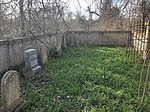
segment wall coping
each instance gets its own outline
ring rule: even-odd
[[[6,45],[10,45],[16,43],[20,43],[21,42],[22,43],[30,40],[34,40],[48,37],[56,36],[58,33],[46,33],[48,34],[44,34],[33,36],[27,37],[27,36],[25,37],[21,37],[10,39],[11,38],[7,39],[0,40],[0,46]]]
[[[131,31],[90,31],[89,33],[131,33]],[[65,33],[87,33],[89,32],[87,31],[68,31]]]
[[[0,46],[6,45],[10,45],[16,43],[20,43],[21,41],[21,43],[31,40],[36,40],[36,38],[40,39],[43,38],[55,36],[58,34],[62,34],[60,33],[56,33],[58,32],[54,33],[50,33],[33,36],[27,37],[21,37],[10,39],[8,39],[0,40]],[[131,31],[90,31],[89,33],[100,33],[98,34],[103,33],[131,33]],[[67,31],[65,32],[61,32],[64,33],[70,33],[68,34],[76,33],[81,34],[82,33],[86,34],[84,33],[88,33],[89,32],[87,31]]]

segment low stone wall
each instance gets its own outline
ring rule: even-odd
[[[47,34],[45,35],[41,35],[34,37],[24,37],[16,38],[12,40],[1,40],[0,43],[0,72],[2,72],[9,69],[10,68],[15,66],[18,65],[22,64],[24,61],[23,57],[24,51],[30,48],[34,48],[37,49],[38,55],[41,53],[40,49],[43,43],[48,54],[50,49],[56,48],[57,50],[61,49],[61,48],[64,44],[64,36],[61,35],[63,34]]]
[[[67,37],[68,43],[72,45],[77,44],[82,44],[86,43],[88,44],[103,45],[118,45],[125,46],[127,42],[127,38],[130,34],[131,36],[131,32],[125,31],[91,31],[90,33],[82,31],[74,31],[72,32],[67,32]]]
[[[24,62],[23,55],[24,51],[30,48],[34,48],[37,49],[38,55],[41,55],[41,47],[44,45],[48,55],[50,49],[52,49],[56,48],[58,51],[61,50],[61,47],[66,47],[66,43],[68,43],[68,45],[74,45],[87,43],[87,44],[106,45],[126,45],[127,39],[128,34],[130,34],[130,32],[122,31],[124,32],[115,31],[109,32],[111,31],[101,32],[94,32],[96,31],[90,32],[88,35],[88,32],[78,31],[74,31],[72,32],[68,32],[62,33],[41,35],[34,37],[28,37],[16,38],[12,40],[1,40],[0,43],[0,72],[7,70],[12,67],[22,64]]]

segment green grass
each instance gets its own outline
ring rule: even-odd
[[[50,59],[48,63],[43,66],[43,71],[35,76],[35,80],[29,83],[26,79],[22,78],[22,82],[25,92],[26,90],[25,101],[25,106],[19,112],[136,112],[134,111],[148,112],[150,108],[150,102],[147,97],[144,104],[144,108],[140,111],[139,106],[140,101],[137,96],[138,90],[138,80],[141,69],[140,60],[133,63],[130,62],[130,60],[126,61],[125,52],[124,54],[125,48],[117,47],[98,47],[94,46],[96,47],[91,47],[87,48],[87,59],[85,58],[84,51],[84,47],[74,47],[66,49],[63,53],[62,57],[57,59]]]

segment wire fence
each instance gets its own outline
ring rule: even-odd
[[[139,100],[140,98],[140,108],[143,108],[143,106],[145,98],[149,96],[148,93],[149,76],[150,62],[150,23],[149,21],[145,22],[140,20],[137,20],[130,25],[129,30],[131,33],[132,34],[128,35],[128,40],[126,48],[126,58],[127,60],[131,60],[130,62],[134,63],[135,61],[137,64],[141,64],[142,68],[140,73],[141,74],[137,75],[139,81],[138,96]],[[142,61],[141,62],[141,57],[144,60]]]
[[[127,59],[131,59],[132,61],[136,61],[137,58],[138,60],[138,55],[136,54],[139,54],[143,59],[147,59],[145,58],[149,59],[149,55],[148,52],[150,47],[149,43],[150,45],[149,39],[150,41],[149,37],[150,37],[149,33],[149,29],[150,25],[148,20],[148,22],[144,22],[144,23],[140,20],[141,21],[136,21],[131,24],[129,28],[129,31],[131,31],[131,33],[132,34],[128,35],[128,39],[126,51]]]

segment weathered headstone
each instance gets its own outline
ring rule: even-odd
[[[14,111],[15,108],[19,106],[17,105],[20,105],[23,100],[20,97],[20,81],[18,72],[11,70],[7,72],[6,72],[3,77],[1,83],[1,90],[2,106],[2,111],[5,112],[9,112]]]
[[[47,63],[48,59],[48,56],[46,51],[46,47],[42,44],[41,44],[39,53],[40,55],[40,60],[42,64],[43,64]]]
[[[22,70],[23,73],[26,78],[32,78],[36,72],[38,72],[41,68],[41,66],[38,66],[37,53],[36,49],[29,49],[24,52],[24,56],[25,66]]]

